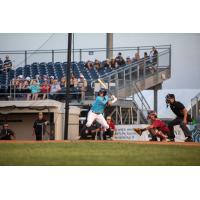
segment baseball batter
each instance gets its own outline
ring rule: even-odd
[[[108,105],[110,106],[117,101],[117,99],[113,94],[110,101],[106,91],[102,89],[98,92],[98,96],[96,98],[95,102],[93,103],[91,108],[89,112],[88,113],[86,127],[90,127],[94,121],[97,121],[106,131],[109,127],[109,126],[103,115],[105,107]]]

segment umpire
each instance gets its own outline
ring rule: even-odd
[[[38,115],[38,119],[35,120],[33,127],[34,135],[36,136],[36,140],[39,141],[43,140],[43,136],[45,135],[46,130],[46,126],[48,123],[46,119],[45,120],[43,114],[41,111]]]
[[[192,138],[191,133],[188,128],[187,125],[187,123],[192,121],[191,117],[188,113],[185,107],[181,102],[177,101],[176,102],[175,95],[173,94],[168,94],[166,97],[167,108],[169,104],[171,109],[176,116],[177,117],[168,124],[170,130],[170,134],[168,138],[170,141],[174,141],[175,137],[174,132],[174,126],[176,125],[180,125],[180,126],[183,131],[186,138],[185,142],[192,142]]]

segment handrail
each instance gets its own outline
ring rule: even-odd
[[[139,50],[143,50],[152,49],[153,46],[157,49],[166,49],[170,47],[170,45],[152,45],[150,46],[143,46],[125,47],[116,47],[109,49],[113,51],[131,50],[138,50],[139,47]],[[48,49],[46,50],[10,50],[2,51],[1,49],[0,54],[12,53],[10,54],[21,54],[25,52],[26,51],[28,53],[51,53],[52,51],[52,49]],[[106,48],[79,48],[79,49],[75,49],[72,51],[76,52],[80,52],[80,49],[81,49],[82,52],[94,51],[98,52],[99,51],[106,51]],[[63,53],[67,52],[67,49],[53,49],[54,53]]]
[[[141,58],[140,60],[128,65],[126,65],[123,67],[116,69],[115,70],[108,73],[102,76],[99,77],[102,79],[104,79],[108,77],[124,71],[125,70],[131,67],[136,67],[140,64],[143,64],[144,62],[143,58],[142,60]],[[168,51],[170,50],[166,50],[161,52],[158,54],[158,57],[162,56],[170,52]],[[145,60],[147,61],[145,62],[152,60],[149,58]],[[94,80],[92,81],[95,82],[98,80],[98,79]]]
[[[137,91],[136,92],[137,95],[140,100],[144,106],[146,110],[150,110],[150,106],[146,100],[140,89],[138,88],[137,83],[135,83],[135,87]],[[139,95],[139,94],[142,96],[141,98]],[[145,101],[145,105],[144,103]]]

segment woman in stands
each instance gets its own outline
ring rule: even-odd
[[[118,66],[116,61],[115,58],[112,58],[110,64],[110,65],[112,69],[116,69]]]
[[[31,90],[31,95],[30,95],[27,96],[27,101],[28,99],[29,101],[32,94],[32,100],[37,100],[38,98],[38,94],[40,91],[40,87],[36,80],[32,80],[31,85],[30,83],[29,89]]]

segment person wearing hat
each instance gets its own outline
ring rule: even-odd
[[[2,130],[0,132],[0,140],[9,140],[16,139],[15,134],[10,128],[9,130],[9,126],[8,123],[5,123],[3,126]]]
[[[81,99],[81,101],[82,103],[85,99],[85,93],[87,90],[87,81],[82,73],[81,75],[80,73],[80,78],[78,80],[78,90],[80,93],[80,95],[79,95],[81,98],[78,98],[78,101]]]
[[[96,98],[95,102],[93,103],[91,108],[89,112],[88,113],[86,127],[90,127],[93,123],[95,121],[96,121],[102,126],[105,131],[109,128],[109,126],[103,115],[105,109],[107,105],[111,105],[110,106],[117,101],[117,98],[113,95],[110,97],[112,98],[110,101],[106,91],[107,90],[102,89],[98,92],[98,96]]]
[[[128,65],[132,64],[132,60],[131,60],[129,55],[126,59],[126,64]]]
[[[150,121],[150,125],[143,129],[141,129],[135,128],[134,131],[135,131],[140,135],[142,135],[142,132],[148,130],[150,133],[152,137],[153,138],[149,141],[157,141],[157,137],[160,138],[161,141],[166,141],[168,137],[169,133],[169,129],[166,123],[159,119],[158,120],[157,113],[154,111],[150,111],[148,114],[148,118]]]
[[[46,127],[48,124],[48,122],[44,117],[42,112],[39,112],[38,117],[35,121],[33,127],[33,135],[35,135],[37,141],[39,141],[43,140],[43,136],[44,136],[46,131]]]
[[[169,123],[170,134],[169,139],[172,141],[174,141],[175,137],[174,132],[174,126],[179,125],[181,126],[179,127],[183,130],[185,137],[186,137],[185,142],[191,142],[192,140],[192,135],[187,126],[188,122],[190,122],[192,121],[191,117],[188,113],[187,109],[185,107],[181,102],[177,101],[176,102],[175,95],[173,94],[169,94],[167,95],[166,96],[166,101],[167,107],[170,106],[170,108],[172,111],[176,116],[176,118],[170,122]]]
[[[119,52],[117,57],[115,59],[119,67],[120,66],[127,64],[126,63],[123,57],[122,58],[122,54],[123,53]]]
[[[57,98],[59,95],[58,94],[61,90],[60,84],[57,79],[53,79],[52,84],[50,86],[50,94],[49,95],[50,99],[58,100],[57,99]]]
[[[5,72],[9,72],[10,71],[12,67],[12,63],[10,59],[9,60],[9,56],[6,56],[4,61],[3,70]]]

